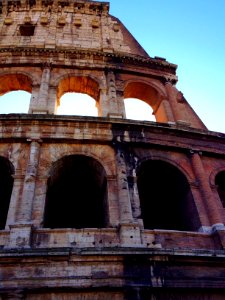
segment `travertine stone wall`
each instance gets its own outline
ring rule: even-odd
[[[101,50],[109,52],[120,52],[138,55],[147,55],[141,47],[137,47],[137,43],[119,21],[108,14],[109,7],[109,3],[101,3],[89,1],[80,4],[79,1],[68,1],[68,5],[61,5],[55,1],[47,4],[42,0],[42,5],[37,0],[36,5],[22,5],[22,1],[19,1],[19,5],[14,5],[7,2],[3,2],[3,9],[0,15],[0,31],[2,37],[7,36],[7,39],[1,37],[0,44],[1,47],[13,47],[17,46],[24,47],[35,47],[48,49],[61,48],[70,48],[96,50]],[[33,36],[21,36],[20,31],[20,24],[32,25],[35,27]]]
[[[159,57],[151,58],[119,20],[109,14],[109,3],[83,0],[22,0],[14,1],[0,0],[0,96],[11,91],[24,90],[31,93],[28,114],[18,114],[0,115],[0,157],[4,162],[4,168],[10,167],[8,174],[14,181],[4,230],[0,230],[0,299],[97,300],[196,299],[224,299],[223,292],[224,287],[225,212],[218,193],[215,179],[218,173],[225,170],[225,143],[224,135],[207,131],[206,127],[192,109],[181,92],[176,87],[176,66]],[[58,179],[61,168],[69,156],[89,158],[86,168],[97,168],[89,174],[99,179],[99,188],[104,195],[104,224],[100,228],[79,226],[46,226],[48,191],[53,175]],[[172,185],[174,179],[180,184],[177,188],[185,192],[185,202],[178,212],[174,213],[173,195],[161,185],[164,195],[161,210],[171,218],[183,217],[188,220],[184,228],[179,227],[145,226],[140,184],[142,166],[150,161],[161,162],[178,171],[168,175],[178,174],[180,181],[175,178],[167,178]],[[99,117],[56,116],[62,95],[68,92],[86,93],[95,99]],[[127,121],[124,103],[125,98],[136,98],[144,101],[152,107],[157,122]],[[153,202],[151,179],[152,168],[144,180],[149,197],[148,202]],[[62,215],[61,209],[66,207],[64,192],[67,185],[62,185],[57,201],[61,204],[58,216]],[[74,173],[79,177],[79,171],[65,168],[70,171],[71,181],[76,189]],[[75,196],[71,213],[80,206]],[[157,211],[157,219],[163,222],[161,212]],[[88,192],[88,202],[95,198]],[[90,217],[95,212],[86,207]],[[85,180],[85,189],[90,189]]]
[[[16,116],[1,118],[1,140],[0,155],[10,160],[15,168],[14,183],[5,230],[12,229],[7,244],[6,239],[9,232],[1,237],[1,243],[13,247],[17,247],[19,239],[21,247],[29,246],[35,240],[36,247],[70,246],[75,237],[77,247],[93,246],[101,240],[103,245],[117,245],[121,244],[132,245],[164,245],[164,238],[156,238],[161,242],[156,242],[153,234],[147,235],[143,227],[139,195],[136,183],[136,172],[142,163],[149,159],[166,161],[180,169],[187,179],[193,195],[196,208],[195,214],[191,217],[201,220],[199,230],[207,231],[213,226],[222,226],[225,220],[224,211],[218,195],[214,197],[216,190],[210,186],[216,180],[211,178],[218,168],[222,169],[222,160],[198,153],[205,153],[216,151],[218,155],[223,155],[224,148],[223,141],[218,138],[216,142],[202,142],[202,137],[206,138],[207,134],[197,133],[192,133],[192,149],[198,149],[197,153],[190,153],[190,138],[185,137],[186,130],[177,129],[175,125],[165,126],[154,124],[135,124],[104,119],[96,119],[77,117],[70,117],[70,121],[65,117],[43,116],[39,115],[34,118],[25,115],[20,121]],[[36,238],[32,240],[32,228],[38,230],[43,227],[46,198],[47,181],[53,164],[60,159],[69,155],[83,155],[91,157],[100,162],[106,172],[107,186],[107,201],[108,229],[87,231],[78,230],[72,231],[62,230],[37,232]],[[210,202],[213,198],[213,211]],[[50,236],[47,240],[41,236]],[[159,142],[161,149],[156,149]],[[14,142],[6,143],[6,139]],[[90,235],[84,238],[88,231]],[[195,159],[193,155],[199,155]],[[176,138],[174,134],[176,130]]]

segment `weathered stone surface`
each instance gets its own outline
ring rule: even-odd
[[[29,114],[0,115],[0,299],[54,299],[105,300],[190,299],[215,300],[225,299],[223,293],[224,287],[225,212],[223,208],[225,188],[217,179],[217,175],[225,172],[225,134],[209,132],[176,87],[176,66],[158,57],[152,59],[136,41],[120,21],[109,14],[109,3],[79,0],[57,1],[37,1],[0,1],[0,95],[16,90],[24,90],[31,93]],[[67,92],[76,92],[88,94],[96,100],[99,118],[55,115],[62,95]],[[157,122],[126,121],[124,99],[130,97],[141,99],[151,106]]]

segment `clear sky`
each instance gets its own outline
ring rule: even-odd
[[[179,80],[177,85],[178,89],[183,92],[184,96],[210,130],[225,132],[225,0],[116,0],[110,0],[110,13],[119,18],[149,54],[151,57],[158,56],[165,57],[168,61],[178,65],[177,73]]]
[[[225,133],[225,27],[225,0],[116,0],[110,0],[110,13],[119,18],[128,29],[148,53],[151,57],[158,56],[164,57],[170,62],[178,65],[177,73],[179,80],[177,86],[202,120],[210,130],[223,132]]]

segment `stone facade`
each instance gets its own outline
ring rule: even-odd
[[[0,95],[16,90],[24,90],[31,93],[30,105],[28,114],[0,115],[0,228],[0,299],[61,299],[98,300],[201,299],[225,299],[224,293],[225,213],[223,205],[225,190],[225,134],[209,132],[176,86],[176,66],[159,57],[150,58],[120,21],[109,14],[109,3],[79,0],[55,1],[11,1],[1,0],[0,5]],[[96,100],[99,118],[56,115],[61,96],[67,92],[76,92],[88,94]],[[157,122],[146,122],[127,120],[123,100],[131,97],[141,99],[152,107]]]

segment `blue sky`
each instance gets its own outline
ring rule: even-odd
[[[223,132],[225,133],[225,32],[225,0],[140,0],[136,1],[132,0],[110,0],[110,13],[119,18],[128,29],[148,53],[151,57],[158,56],[164,57],[170,62],[178,65],[177,73],[179,80],[177,86],[202,120],[210,130]],[[28,97],[27,104],[30,102]]]
[[[151,57],[160,56],[165,58],[169,61],[178,65],[177,73],[179,80],[177,86],[202,120],[210,130],[225,132],[225,0],[140,0],[136,1],[132,0],[110,0],[110,13],[119,18],[149,54]]]

